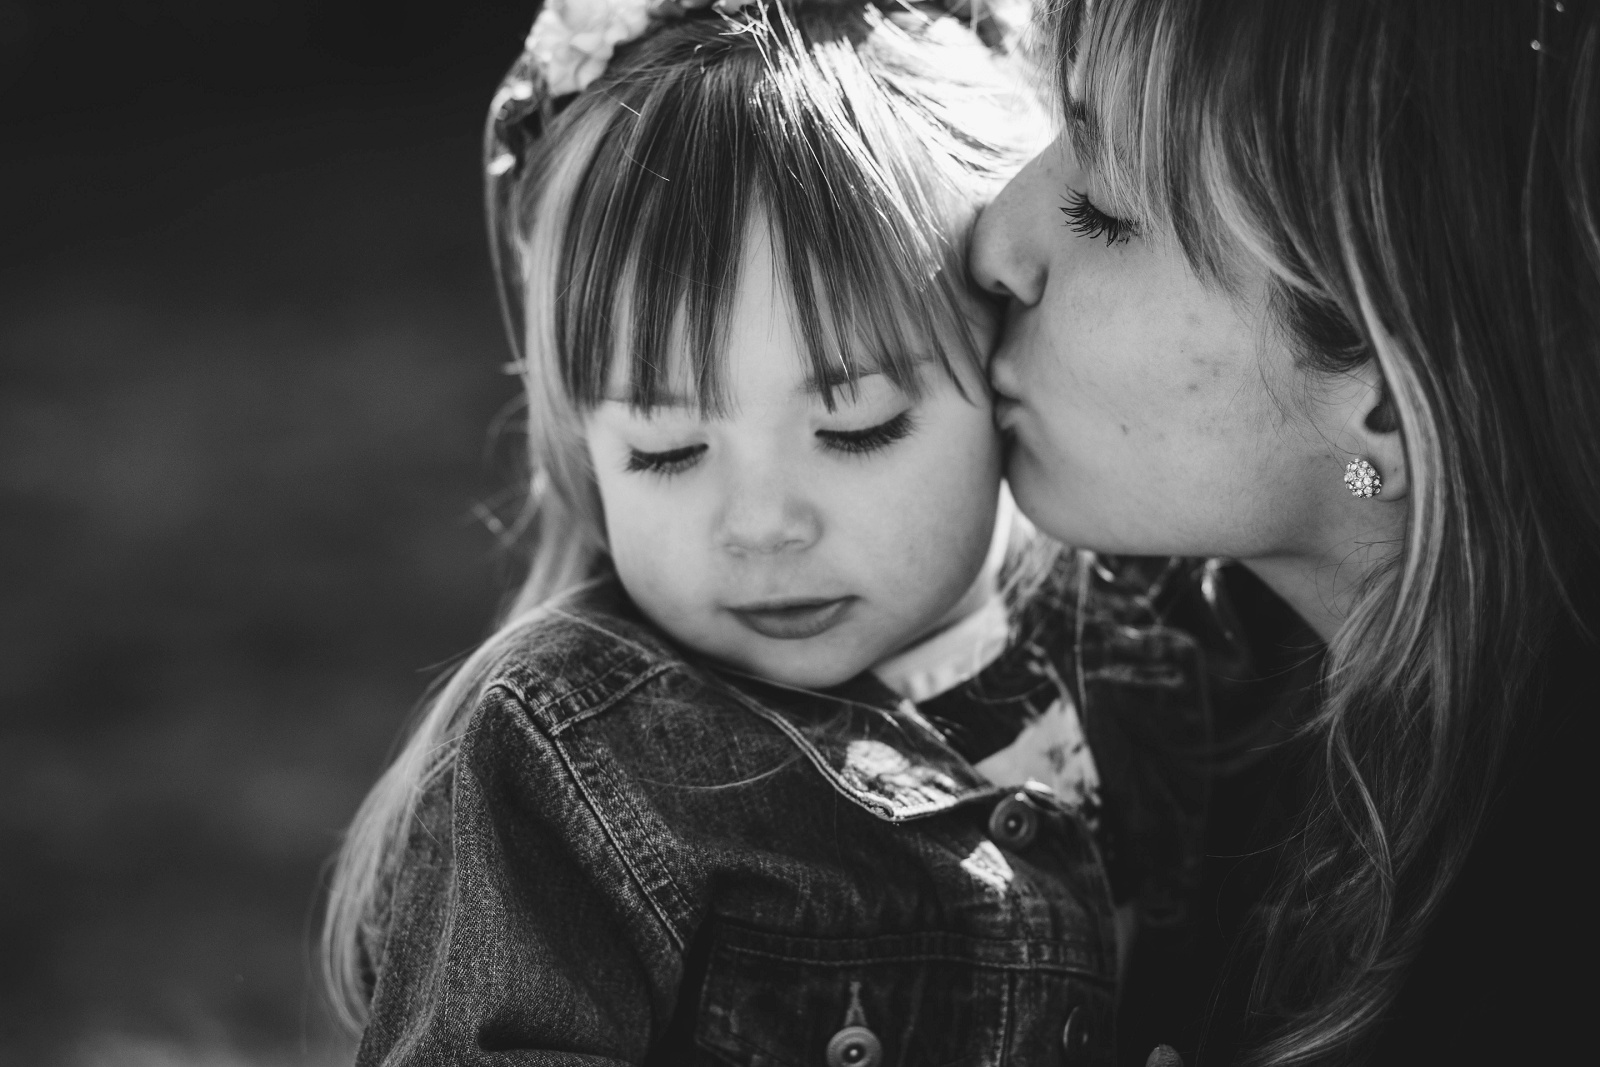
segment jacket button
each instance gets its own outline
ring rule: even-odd
[[[1092,1027],[1086,1013],[1082,1007],[1075,1007],[1070,1013],[1062,1033],[1062,1045],[1068,1067],[1072,1065],[1089,1062],[1089,1047],[1092,1036]]]
[[[1026,849],[1034,840],[1038,830],[1039,814],[1024,793],[1019,792],[1000,801],[992,811],[988,824],[989,834],[995,842],[1014,851]]]
[[[869,1029],[863,1026],[847,1026],[839,1031],[830,1039],[826,1053],[828,1067],[876,1067],[882,1061],[882,1046],[876,1035]]]

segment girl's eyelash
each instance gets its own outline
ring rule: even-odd
[[[1069,227],[1078,235],[1092,239],[1104,236],[1108,247],[1126,242],[1139,233],[1136,223],[1109,215],[1093,205],[1085,192],[1071,190],[1062,198],[1066,201],[1060,209],[1067,219]]]
[[[878,451],[910,435],[915,428],[915,421],[910,411],[906,411],[880,424],[860,430],[847,431],[837,430],[817,430],[816,435],[827,449],[851,455],[861,455]]]
[[[828,450],[853,455],[863,455],[878,451],[908,436],[916,428],[911,412],[906,411],[883,423],[860,430],[817,430],[816,435]],[[629,449],[625,467],[628,472],[669,476],[684,472],[693,466],[707,450],[707,444],[697,444],[659,452],[647,452],[635,449]]]
[[[630,448],[625,468],[628,472],[656,474],[665,476],[679,473],[691,467],[708,448],[704,443],[660,452],[645,452]]]

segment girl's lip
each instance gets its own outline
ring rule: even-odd
[[[833,599],[798,598],[756,602],[726,609],[745,627],[765,637],[781,640],[799,640],[819,635],[841,622],[857,598],[852,595]]]

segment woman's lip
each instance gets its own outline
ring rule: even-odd
[[[1014,429],[1014,424],[1022,408],[1020,401],[1004,395],[999,395],[995,398],[992,408],[994,424],[1002,432],[1007,432]]]
[[[781,640],[799,640],[819,635],[842,621],[857,598],[853,596],[829,599],[801,598],[757,602],[726,609],[745,627],[765,637]]]
[[[994,353],[987,367],[987,377],[991,390],[1001,399],[1015,401],[1020,393],[1019,384],[1016,379],[1015,365],[1010,358],[1009,347],[1002,342],[1001,348]]]

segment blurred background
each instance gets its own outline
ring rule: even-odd
[[[532,19],[532,2],[281,0],[0,0],[0,849],[0,1063],[84,1067],[348,1063],[352,1045],[332,1023],[315,982],[312,949],[325,861],[431,677],[484,634],[509,565],[480,511],[503,506],[516,441],[495,442],[490,428],[514,395],[485,261],[477,155],[481,113]]]

